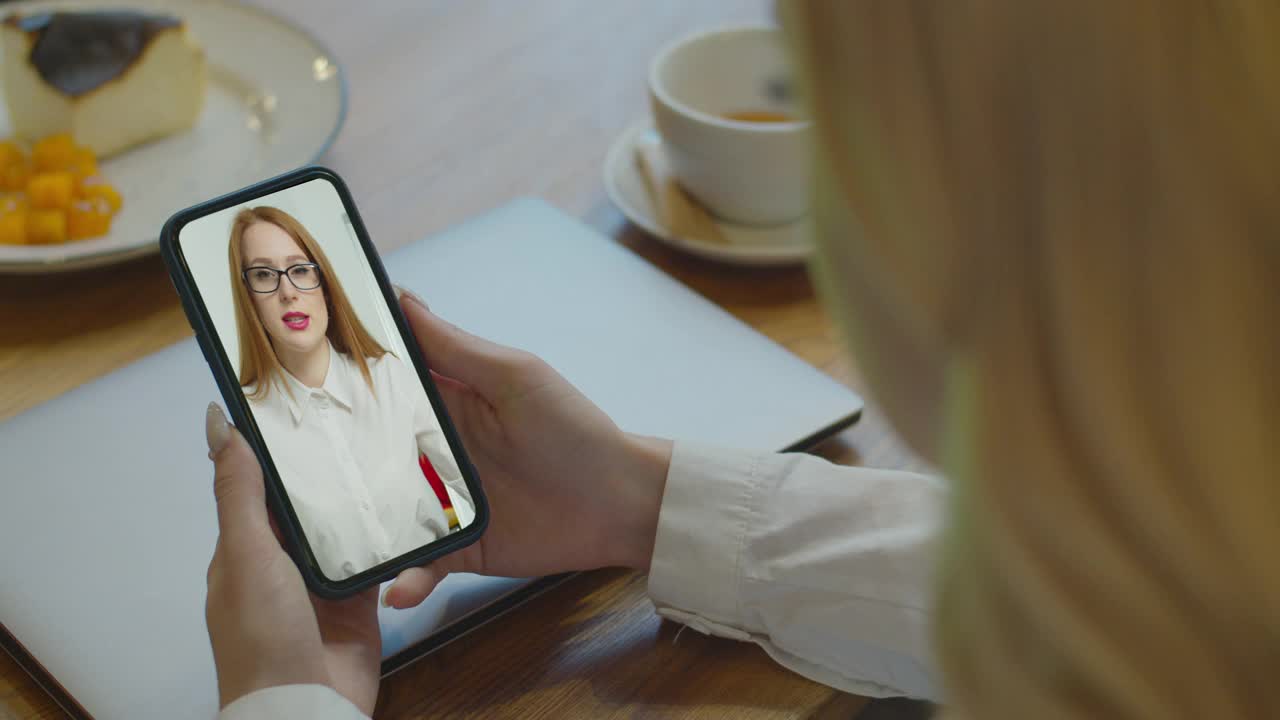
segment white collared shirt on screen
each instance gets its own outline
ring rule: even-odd
[[[367,361],[372,381],[371,389],[353,359],[330,346],[330,364],[322,387],[310,388],[286,372],[263,400],[250,402],[256,421],[320,568],[332,580],[344,579],[447,535],[449,526],[444,509],[425,478],[417,458],[424,453],[444,483],[462,528],[474,519],[474,507],[460,471],[415,371],[391,353]]]

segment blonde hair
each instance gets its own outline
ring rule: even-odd
[[[895,422],[908,418],[911,377],[900,372],[868,328],[895,325],[909,348],[937,357],[944,424],[916,442],[939,449],[956,490],[940,586],[938,639],[953,709],[973,718],[1206,718],[1267,716],[1280,704],[1280,383],[1280,7],[1272,3],[1128,0],[941,2],[922,0],[788,2],[782,10],[797,49],[815,130],[821,287],[842,314],[861,361],[880,369],[876,387]],[[859,292],[875,302],[855,306]]]
[[[233,300],[240,343],[240,383],[242,387],[255,386],[248,397],[256,402],[267,397],[274,380],[283,380],[284,371],[258,316],[242,275],[244,271],[242,245],[243,235],[251,225],[263,222],[273,224],[286,232],[296,241],[310,261],[319,267],[329,318],[326,336],[334,348],[352,358],[368,385],[372,388],[372,380],[367,360],[381,357],[387,352],[366,329],[352,307],[331,265],[319,244],[300,222],[284,211],[270,206],[260,206],[243,209],[233,218],[228,251]]]

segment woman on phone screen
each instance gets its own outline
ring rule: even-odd
[[[315,558],[328,579],[345,579],[466,526],[474,518],[474,508],[463,478],[416,373],[371,336],[354,311],[336,273],[315,238],[294,217],[276,207],[260,206],[238,212],[232,223],[228,253],[240,351],[240,382]],[[423,455],[443,482],[449,505],[444,504],[424,476]]]

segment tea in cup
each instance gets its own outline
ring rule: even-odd
[[[808,213],[808,122],[800,117],[792,94],[778,90],[789,85],[790,70],[780,30],[772,27],[742,27],[707,32],[678,41],[661,51],[650,66],[649,91],[654,121],[662,140],[664,154],[681,185],[713,214],[729,222],[750,225],[777,225],[796,221]]]

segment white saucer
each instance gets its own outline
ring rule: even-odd
[[[721,244],[677,236],[661,222],[652,205],[636,160],[636,145],[648,135],[658,135],[649,120],[645,120],[633,126],[619,136],[610,149],[604,165],[604,182],[608,195],[629,220],[668,245],[701,257],[733,264],[756,266],[778,266],[798,264],[807,260],[812,249],[807,221],[769,227],[751,227],[716,221],[729,243]]]
[[[132,149],[101,163],[102,175],[122,192],[124,205],[107,236],[53,245],[0,245],[0,273],[33,274],[72,270],[111,264],[158,251],[158,234],[165,220],[178,210],[315,161],[329,146],[344,121],[346,93],[343,75],[334,58],[309,34],[281,18],[235,0],[24,0],[0,4],[0,15],[58,9],[134,8],[166,12],[183,18],[208,57],[208,80],[204,109],[194,128]],[[8,114],[0,97],[0,138],[10,134]]]

